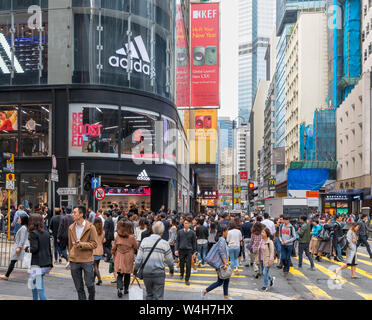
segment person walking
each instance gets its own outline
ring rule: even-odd
[[[188,287],[190,284],[189,280],[191,273],[191,265],[192,259],[195,259],[197,252],[196,237],[195,232],[189,229],[191,224],[190,219],[184,220],[184,229],[178,231],[177,235],[176,244],[176,248],[175,255],[179,256],[180,262],[180,279],[183,279],[184,275],[185,263],[186,265],[186,270],[185,283]]]
[[[261,289],[263,291],[268,291],[269,282],[270,280],[270,287],[274,286],[275,277],[270,276],[270,267],[273,265],[275,248],[272,239],[271,241],[271,236],[270,229],[266,227],[262,230],[261,234],[262,238],[259,245],[259,249],[257,254],[255,260],[256,265],[260,267],[260,273],[264,275],[264,283]]]
[[[223,286],[223,292],[225,300],[233,300],[229,296],[228,290],[229,288],[230,277],[223,279],[220,276],[219,271],[222,267],[225,272],[228,267],[228,263],[229,253],[228,246],[226,241],[229,231],[227,225],[221,225],[219,228],[217,236],[218,236],[218,242],[213,246],[208,254],[208,261],[213,261],[212,266],[216,269],[217,275],[217,281],[205,289],[201,291],[201,298],[204,300],[207,294],[208,293],[220,286]]]
[[[258,267],[254,262],[256,258],[256,256],[258,252],[259,246],[260,241],[261,243],[262,236],[261,234],[264,227],[260,222],[256,222],[253,226],[251,232],[251,243],[249,244],[250,250],[250,254],[251,262],[253,265],[255,273],[256,273],[255,278],[257,279],[260,275],[260,271]]]
[[[239,273],[239,265],[238,258],[240,250],[240,245],[242,241],[242,235],[240,229],[241,228],[237,229],[237,225],[236,225],[235,221],[230,221],[229,224],[229,228],[228,235],[226,240],[228,244],[229,255],[230,259],[230,265],[232,270],[238,275]]]
[[[319,245],[319,242],[318,235],[322,228],[317,219],[316,219],[312,221],[313,227],[311,233],[311,239],[310,241],[309,250],[312,256],[317,256],[318,249]]]
[[[58,263],[62,263],[62,261],[61,257],[63,257],[63,254],[61,249],[58,243],[57,239],[59,227],[61,220],[62,216],[61,215],[61,209],[59,208],[55,208],[55,215],[51,218],[50,223],[49,229],[52,234],[53,238],[54,250],[54,259],[55,263],[60,262]],[[65,255],[65,259],[67,260],[67,258]]]
[[[97,248],[95,248],[93,252],[94,260],[94,281],[97,276],[97,281],[96,285],[100,286],[102,283],[99,268],[100,261],[103,259],[103,255],[104,251],[103,246],[106,241],[105,236],[105,232],[103,229],[102,223],[101,219],[97,218],[96,217],[93,224],[96,229],[97,233]]]
[[[296,232],[294,228],[290,223],[290,218],[287,216],[283,218],[284,224],[280,226],[279,233],[279,237],[281,244],[281,255],[283,266],[284,277],[288,280],[288,275],[291,262],[291,255],[293,247],[293,244],[296,239]]]
[[[117,275],[117,294],[120,299],[123,295],[123,288],[124,290],[124,294],[128,294],[129,292],[130,279],[134,269],[134,265],[135,253],[138,248],[138,244],[136,239],[133,233],[132,223],[128,221],[120,220],[117,226],[117,235],[114,242],[112,249],[112,255],[114,258],[114,271]]]
[[[95,219],[96,213],[90,208],[88,208],[88,221],[93,224]]]
[[[9,275],[13,272],[15,265],[18,261],[23,261],[25,252],[23,247],[29,247],[28,232],[28,223],[29,219],[28,215],[20,215],[17,222],[21,226],[16,234],[14,244],[12,250],[10,259],[11,261],[7,271],[5,275],[0,276],[0,279],[5,280],[9,280]]]
[[[311,265],[310,270],[314,271],[314,262],[312,257],[309,251],[309,248],[311,228],[309,224],[307,224],[307,217],[305,216],[301,216],[300,219],[301,226],[298,232],[299,236],[298,242],[299,242],[298,254],[299,256],[298,268],[302,268],[303,254],[304,251],[306,255],[309,260]]]
[[[51,246],[49,233],[45,229],[43,218],[40,214],[31,214],[28,223],[29,243],[29,247],[25,247],[25,252],[28,252],[32,254],[31,263],[31,269],[29,283],[32,287],[33,300],[47,300],[44,285],[44,276],[53,268]]]
[[[262,222],[263,225],[270,230],[270,234],[273,235],[275,232],[275,226],[274,222],[269,219],[270,217],[268,213],[266,211],[264,214],[264,220]]]
[[[198,219],[198,224],[196,228],[197,249],[197,254],[199,262],[198,265],[199,267],[202,266],[204,267],[205,263],[205,259],[207,254],[208,248],[208,241],[209,233],[208,228],[204,226],[204,221],[203,217]]]
[[[208,242],[208,253],[210,250],[216,242],[217,232],[217,223],[215,221],[211,221],[214,219],[212,217],[210,223],[209,227]]]
[[[369,228],[368,223],[369,225],[368,216],[367,214],[362,214],[361,218],[358,222],[359,227],[358,230],[358,241],[356,245],[358,248],[359,246],[359,245],[363,243],[365,246],[370,257],[371,260],[372,258],[372,254],[370,246],[368,242],[368,232],[372,232],[372,228]]]
[[[74,223],[68,228],[68,237],[69,259],[71,271],[71,275],[74,282],[75,287],[77,291],[79,300],[86,300],[86,294],[84,289],[84,282],[86,286],[89,294],[89,300],[95,300],[94,271],[94,261],[93,252],[97,247],[98,238],[96,229],[90,222],[86,220],[86,209],[82,206],[76,206],[73,211],[73,217]],[[83,272],[84,274],[84,281],[83,280]]]
[[[342,223],[343,219],[342,215],[338,215],[335,219],[335,221],[333,227],[333,236],[332,241],[335,253],[334,260],[338,261],[339,262],[344,262],[344,260],[342,256],[342,250],[340,244],[341,239],[344,235],[343,229],[343,225]]]
[[[106,240],[103,245],[103,254],[105,258],[105,262],[109,262],[111,258],[112,243],[115,239],[114,235],[115,231],[115,227],[111,212],[107,210],[103,213],[104,219],[104,225],[103,225],[105,233],[105,238]]]
[[[169,238],[168,242],[170,246],[173,255],[173,259],[175,257],[174,252],[175,254],[175,247],[176,243],[177,235],[178,222],[177,222],[176,218],[172,218],[171,221],[171,227],[169,230]]]
[[[357,256],[357,245],[358,238],[357,233],[360,226],[358,223],[353,223],[353,224],[347,233],[346,236],[347,241],[348,245],[346,251],[346,259],[345,264],[340,267],[335,271],[336,275],[337,275],[343,270],[349,267],[351,267],[352,277],[352,279],[358,279],[357,274],[356,276]]]
[[[18,207],[18,210],[15,212],[14,217],[11,225],[15,227],[14,232],[16,234],[21,226],[18,222],[19,221],[19,217],[23,215],[27,215],[29,218],[29,216],[25,210],[25,209],[24,205],[20,204]]]
[[[318,248],[316,260],[320,263],[322,255],[327,255],[328,260],[329,259],[331,258],[332,245],[331,241],[333,230],[332,226],[330,223],[330,218],[326,217],[325,220],[324,224],[322,225],[322,229],[318,235],[318,239],[321,241]]]
[[[164,300],[165,275],[165,262],[169,268],[169,276],[172,278],[174,274],[174,262],[172,252],[168,242],[162,239],[162,236],[165,230],[164,224],[160,221],[153,223],[152,230],[152,234],[148,237],[142,240],[135,260],[134,271],[134,277],[137,276],[140,269],[143,275],[143,279],[146,289],[146,300]]]
[[[251,230],[253,226],[253,224],[250,220],[250,218],[247,214],[244,218],[245,222],[243,223],[241,227],[241,231],[243,239],[245,255],[245,265],[248,266],[249,266],[250,262],[249,261],[250,252],[247,247],[251,240]],[[251,266],[253,266],[253,263],[251,263]]]
[[[68,248],[68,232],[70,225],[74,222],[73,218],[71,214],[72,212],[72,208],[67,206],[66,211],[66,215],[62,217],[59,226],[57,236],[57,242],[61,251],[61,253],[62,257],[66,259],[67,262],[65,267],[68,269],[70,268],[70,263],[68,260],[67,250]]]

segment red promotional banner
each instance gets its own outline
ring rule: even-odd
[[[198,108],[202,107],[215,108],[219,108],[219,3],[205,3],[203,4],[191,4],[191,33],[190,31],[191,47],[191,107]]]
[[[189,58],[185,27],[183,15],[181,6],[177,4],[177,39],[176,45],[177,49],[176,64],[176,69],[177,97],[176,104],[178,108],[188,108],[190,105],[190,73]]]
[[[244,171],[240,172],[240,179],[243,180],[247,180],[248,174],[248,172],[247,171]]]

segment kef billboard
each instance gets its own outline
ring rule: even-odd
[[[219,108],[219,3],[206,3],[204,4],[191,4],[191,29],[190,33],[191,47],[190,51],[191,65],[191,108]]]

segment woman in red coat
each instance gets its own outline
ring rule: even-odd
[[[134,266],[135,253],[138,247],[137,241],[133,233],[132,222],[120,220],[117,225],[117,235],[112,248],[112,255],[115,259],[114,264],[114,272],[117,273],[117,283],[118,297],[123,297],[123,276],[124,278],[124,294],[129,294],[130,277],[133,272]]]

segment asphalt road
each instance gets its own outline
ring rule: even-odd
[[[305,257],[302,270],[297,268],[298,258],[292,258],[294,268],[291,268],[289,278],[285,280],[282,270],[277,269],[275,264],[271,269],[271,274],[276,277],[274,286],[267,292],[262,292],[263,278],[255,279],[253,268],[240,266],[240,274],[232,277],[230,282],[229,291],[231,297],[236,300],[372,300],[372,261],[369,257],[364,247],[359,247],[358,254],[358,262],[357,274],[360,279],[351,280],[351,271],[347,269],[336,280],[333,271],[341,264],[324,258],[321,262],[315,262],[316,271],[310,271],[308,259]],[[218,279],[215,272],[210,266],[205,266],[192,275],[190,281],[192,285],[186,286],[177,273],[172,279],[167,276],[165,296],[165,300],[201,300],[200,291]],[[77,295],[69,271],[62,265],[57,264],[50,274],[45,277],[46,296],[51,300],[77,300]],[[28,273],[23,270],[15,270],[9,281],[0,281],[0,300],[14,300],[31,299],[32,295],[27,286]],[[101,272],[104,284],[96,287],[96,300],[128,300],[130,296],[117,297],[115,285],[110,283],[113,279],[113,275],[108,273],[108,263],[101,262]],[[222,288],[219,288],[207,295],[207,300],[223,300]],[[1,273],[5,273],[5,268],[0,268]]]

